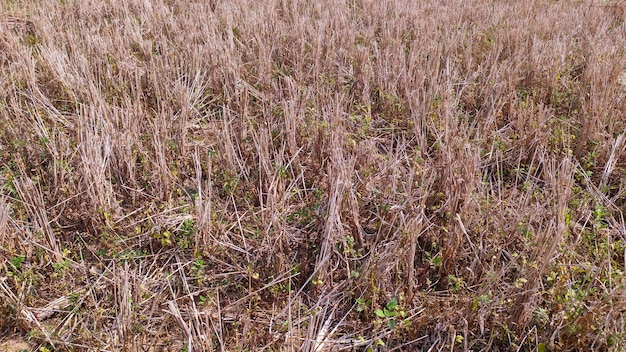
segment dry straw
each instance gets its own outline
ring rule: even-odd
[[[142,0],[0,1],[0,347],[24,340],[41,351],[217,351],[624,350],[626,232],[623,214],[626,199],[625,106],[626,33],[623,2],[530,0],[526,1],[334,1],[274,0],[192,1]]]

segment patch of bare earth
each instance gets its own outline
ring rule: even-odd
[[[0,351],[5,352],[16,352],[31,351],[33,347],[32,345],[25,341],[20,339],[8,339],[0,342]]]

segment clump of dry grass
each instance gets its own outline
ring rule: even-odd
[[[0,18],[0,158],[3,167],[0,177],[0,331],[7,336],[21,335],[40,347],[57,350],[306,350],[600,350],[624,348],[626,230],[623,215],[626,197],[625,104],[626,39],[623,2],[577,1],[473,2],[345,1],[196,1],[72,1],[3,1]]]

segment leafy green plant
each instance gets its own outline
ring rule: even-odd
[[[343,253],[346,254],[350,254],[354,252],[355,239],[351,236],[346,236],[342,238],[343,248]]]
[[[11,259],[11,263],[16,270],[20,270],[21,268],[22,263],[25,261],[25,256],[23,255],[16,255]]]
[[[207,266],[207,265],[206,261],[200,258],[197,258],[191,265],[191,269],[193,277],[196,278],[197,282],[198,285],[202,285],[203,280],[201,275],[204,270]]]
[[[399,305],[398,300],[395,296],[389,301],[385,305],[382,309],[375,310],[376,316],[382,319],[386,319],[389,328],[394,329],[396,325],[396,317],[401,316],[399,317],[406,318],[406,313]]]
[[[173,243],[172,239],[172,235],[169,231],[165,230],[167,231],[159,232],[155,233],[154,238],[159,241],[162,247],[164,247],[171,246]]]
[[[366,312],[369,308],[371,305],[371,300],[365,300],[365,299],[361,297],[356,299],[357,307],[356,305],[356,310],[359,312]]]
[[[466,286],[466,284],[463,278],[457,277],[453,275],[448,275],[447,278],[448,282],[448,286],[450,290],[450,291],[455,293],[460,291],[464,289]]]
[[[217,179],[220,184],[221,182],[221,188],[225,195],[230,196],[234,195],[238,187],[240,182],[240,177],[235,171],[228,169],[218,172]]]
[[[179,228],[176,232],[175,241],[179,247],[184,249],[189,248],[190,244],[192,241],[192,236],[196,233],[197,229],[195,220],[190,219],[186,219]]]

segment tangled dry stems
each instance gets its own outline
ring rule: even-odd
[[[577,1],[320,1],[280,0],[258,1],[10,1],[3,1],[0,16],[0,158],[2,165],[0,207],[0,335],[25,337],[36,346],[59,350],[293,350],[316,351],[359,350],[451,350],[624,349],[626,231],[623,217],[626,195],[624,75],[626,40],[623,2]]]

